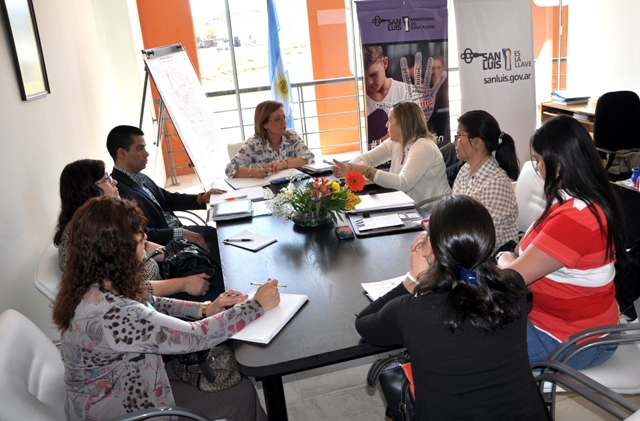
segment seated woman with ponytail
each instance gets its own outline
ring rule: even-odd
[[[457,158],[466,162],[460,170],[453,185],[453,193],[470,195],[482,203],[491,214],[496,232],[496,244],[494,252],[501,251],[513,251],[519,238],[519,231],[516,221],[518,214],[518,207],[512,182],[517,180],[519,172],[519,165],[515,150],[515,143],[511,136],[503,132],[494,117],[482,109],[464,113],[458,120],[458,127],[454,142]]]
[[[416,420],[550,420],[533,378],[527,353],[527,291],[518,272],[499,269],[491,260],[495,242],[495,232],[490,213],[476,200],[466,195],[453,195],[444,198],[432,211],[427,235],[418,237],[412,246],[411,269],[404,281],[391,291],[368,306],[356,318],[356,329],[365,341],[378,346],[402,344],[411,355],[415,394]]]

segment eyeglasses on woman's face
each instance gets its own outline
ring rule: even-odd
[[[288,117],[285,115],[281,115],[269,120],[269,121],[274,122],[278,124],[285,122],[285,124],[288,120]]]
[[[456,142],[463,138],[469,138],[469,135],[467,134],[456,134],[453,139],[451,143]]]
[[[108,182],[109,184],[114,185],[113,181],[114,181],[112,177],[107,173],[105,173],[105,176],[99,180],[95,182],[95,185],[99,186],[100,184]]]

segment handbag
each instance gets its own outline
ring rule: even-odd
[[[180,355],[170,361],[171,366],[176,376],[186,383],[191,385],[204,392],[218,392],[232,387],[236,385],[241,381],[242,377],[238,370],[237,362],[234,355],[234,351],[228,346],[223,343],[208,350]]]
[[[368,386],[373,387],[379,382],[384,396],[387,402],[389,414],[393,421],[411,421],[415,419],[415,412],[413,380],[411,366],[411,359],[409,351],[405,350],[401,352],[376,361],[372,364],[367,375],[367,382]]]
[[[622,149],[615,152],[615,157],[611,166],[609,167],[608,172],[615,175],[630,173],[632,172],[632,168],[636,167],[640,167],[640,151],[637,147],[633,149]]]
[[[215,273],[215,268],[206,251],[197,245],[186,240],[172,240],[164,247],[165,257],[163,264],[163,278],[165,279],[185,277],[196,274],[205,273],[212,277]]]

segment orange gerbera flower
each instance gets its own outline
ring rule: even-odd
[[[356,170],[351,170],[346,174],[345,179],[347,186],[353,191],[361,191],[364,189],[365,183],[364,177]]]

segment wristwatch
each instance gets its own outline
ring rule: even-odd
[[[363,174],[364,177],[369,178],[370,174],[370,167],[367,167],[366,170],[364,170],[362,174]]]
[[[208,307],[212,302],[210,301],[206,301],[201,304],[200,313],[201,311],[201,318],[207,318],[206,311]]]

